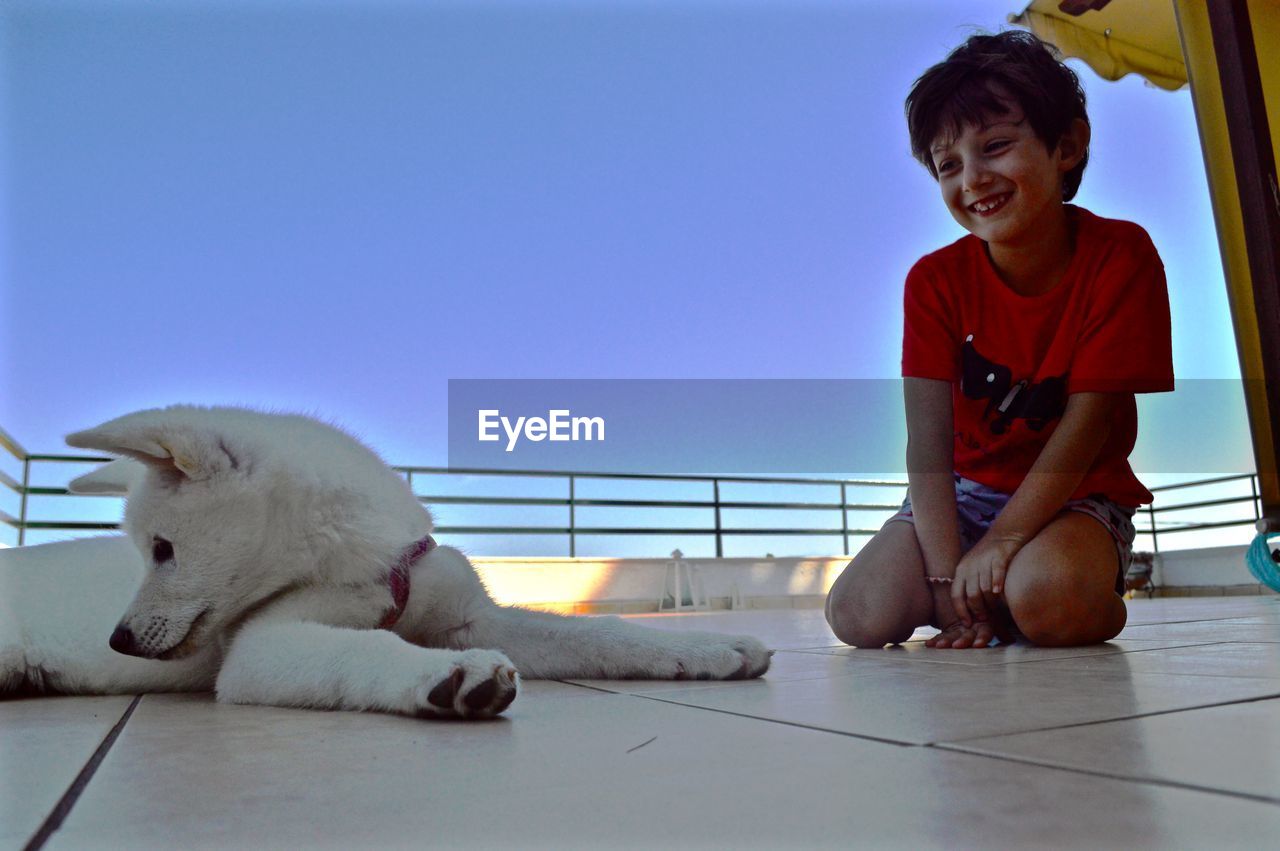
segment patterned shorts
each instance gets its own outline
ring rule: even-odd
[[[956,474],[955,481],[958,521],[962,552],[966,552],[974,546],[990,527],[1012,496]],[[1136,534],[1132,519],[1136,509],[1119,505],[1101,494],[1095,494],[1085,498],[1068,501],[1062,509],[1088,515],[1103,525],[1115,543],[1118,559],[1116,590],[1119,595],[1124,593],[1124,579],[1132,557],[1132,547]],[[914,523],[909,492],[900,509],[891,519]]]

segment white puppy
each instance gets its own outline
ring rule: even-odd
[[[94,693],[216,689],[218,700],[239,703],[386,711],[426,716],[487,717],[502,712],[517,695],[519,678],[756,678],[768,669],[771,653],[753,637],[656,631],[615,618],[573,618],[500,606],[490,599],[469,561],[456,549],[435,544],[430,516],[399,475],[352,437],[315,419],[237,409],[179,406],[134,413],[67,437],[68,444],[138,459],[114,462],[71,483],[75,492],[129,492],[124,526],[133,547],[117,536],[6,551],[0,585],[8,610],[0,620],[0,691]]]

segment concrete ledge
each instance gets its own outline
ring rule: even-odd
[[[500,603],[575,614],[657,612],[661,600],[672,597],[672,559],[554,558],[475,558],[471,559],[491,595]],[[681,559],[693,568],[692,574],[713,608],[807,608],[821,606],[832,583],[850,560],[846,555],[825,557],[771,558]]]
[[[506,604],[519,605],[523,608],[569,615],[652,614],[660,612],[658,601],[649,600],[610,601]],[[741,601],[741,608],[755,610],[822,609],[825,603],[825,594],[812,596],[749,597]],[[730,610],[734,608],[732,599],[728,597],[714,597],[709,599],[711,611]]]
[[[1258,584],[1246,565],[1247,545],[1240,545],[1161,552],[1157,558],[1153,570],[1152,580],[1156,586],[1165,588],[1184,587],[1232,587]]]
[[[671,559],[597,558],[520,558],[476,557],[472,560],[493,597],[501,604],[569,614],[632,614],[657,612],[664,597],[670,606],[672,595]],[[820,557],[685,559],[713,609],[798,609],[821,608],[831,585],[850,560],[846,555]],[[1154,597],[1265,595],[1276,593],[1255,581],[1245,565],[1245,546],[1167,552],[1160,555],[1153,569]]]

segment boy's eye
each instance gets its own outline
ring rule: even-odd
[[[174,557],[174,549],[171,542],[158,536],[153,536],[153,542],[152,555],[155,563],[159,564],[171,561]]]
[[[946,160],[937,165],[937,172],[942,173],[948,171],[955,166],[955,161],[951,160]]]
[[[997,140],[987,144],[985,148],[986,152],[992,152],[1008,146],[1011,142],[1008,140]]]

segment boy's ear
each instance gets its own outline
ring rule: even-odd
[[[1060,139],[1058,147],[1058,152],[1060,156],[1060,169],[1064,174],[1076,166],[1087,152],[1091,137],[1091,127],[1084,119],[1076,118],[1071,123]]]

